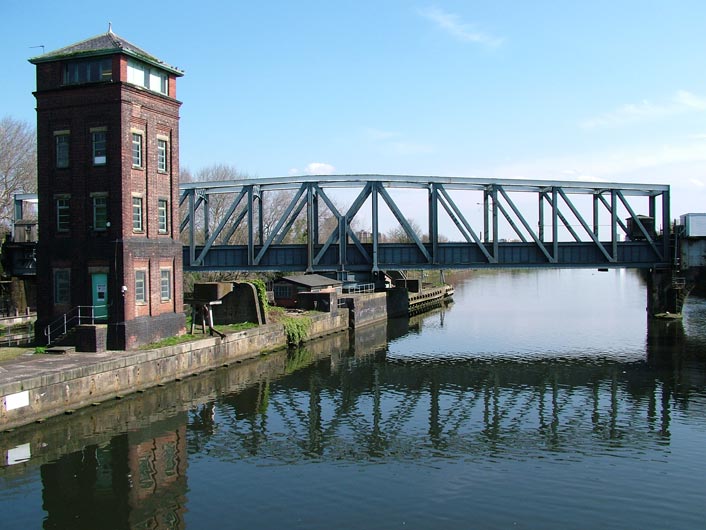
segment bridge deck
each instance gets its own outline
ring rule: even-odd
[[[181,186],[182,235],[189,238],[184,254],[185,270],[228,270],[375,271],[384,269],[543,267],[624,267],[645,268],[670,265],[672,253],[670,231],[669,185],[628,184],[392,175],[337,175],[255,179],[227,182],[186,183]],[[382,216],[399,226],[397,243],[383,236]],[[334,191],[348,190],[350,204],[344,211],[333,198]],[[416,203],[409,204],[399,196],[399,190],[416,192]],[[442,236],[442,229],[453,231],[454,237]],[[423,220],[425,234],[416,226],[419,219]]]
[[[337,175],[263,178],[232,181],[181,183],[180,221],[173,222],[185,244],[183,258],[185,271],[375,271],[386,269],[507,268],[511,267],[590,268],[619,267],[639,268],[668,267],[673,264],[674,248],[670,230],[670,188],[666,185],[645,184],[397,175]],[[15,274],[34,275],[35,243],[18,241],[6,243],[4,260]],[[34,199],[32,195],[17,195],[15,222],[21,221],[22,201]],[[383,233],[391,224],[399,228],[394,239]],[[338,192],[347,193],[347,207],[342,209]]]

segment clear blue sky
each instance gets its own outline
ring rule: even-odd
[[[232,164],[250,176],[273,176],[311,172],[421,174],[671,183],[673,217],[688,211],[706,211],[706,4],[703,0],[481,1],[404,1],[398,0],[141,2],[134,4],[88,1],[0,0],[0,61],[4,68],[0,90],[0,115],[33,122],[35,77],[27,58],[55,49],[107,31],[110,21],[115,33],[186,72],[178,83],[178,98],[182,101],[181,162],[192,171],[218,163]]]

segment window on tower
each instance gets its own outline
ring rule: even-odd
[[[101,129],[93,130],[91,131],[92,149],[92,157],[94,165],[105,165],[107,160],[107,146],[106,148],[107,131],[103,128]]]
[[[141,168],[143,164],[143,135],[138,133],[132,132],[132,166],[135,168]]]
[[[146,274],[146,270],[135,270],[135,302],[139,304],[143,304],[147,302],[147,295]]]
[[[168,172],[168,141],[161,138],[157,140],[157,167],[158,171],[163,172]]]
[[[107,195],[98,195],[93,197],[93,228],[97,231],[105,231],[108,226],[108,199]]]
[[[68,232],[70,229],[70,199],[68,195],[64,195],[56,197],[56,230],[59,232]]]
[[[172,293],[171,282],[171,269],[160,269],[160,297],[162,302],[171,300]]]
[[[164,234],[168,232],[168,201],[165,199],[158,199],[158,231],[160,234]]]
[[[70,269],[54,269],[54,304],[70,304]]]
[[[133,232],[143,232],[143,202],[142,197],[132,197],[133,227]]]
[[[112,81],[112,58],[98,58],[83,60],[70,61],[66,63],[64,67],[63,84],[66,85]]]
[[[69,155],[70,135],[69,131],[57,131],[54,133],[55,143],[55,168],[69,168]]]
[[[146,88],[150,90],[161,94],[168,95],[168,75],[163,71],[159,69],[151,67],[147,64],[134,59],[128,59],[128,83],[141,87]]]

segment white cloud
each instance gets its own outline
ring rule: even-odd
[[[307,165],[304,171],[307,175],[332,175],[335,171],[335,167],[331,164],[320,162],[312,162]]]
[[[568,180],[667,184],[671,186],[671,211],[675,216],[687,212],[703,211],[706,203],[706,151],[703,140],[697,141],[678,141],[673,144],[633,146],[628,148],[603,151],[588,152],[529,160],[488,169],[482,174],[498,178],[520,178],[542,180]]]
[[[303,171],[297,168],[290,168],[288,172],[288,176],[296,176],[304,174],[309,175],[329,175],[334,174],[335,170],[334,166],[330,164],[321,162],[311,162],[305,167]]]
[[[458,40],[465,42],[471,42],[491,47],[499,46],[504,41],[502,39],[477,30],[472,26],[464,22],[458,15],[446,12],[436,7],[432,7],[416,10],[419,15],[435,23],[441,29]]]
[[[668,102],[657,104],[644,100],[638,103],[625,104],[613,111],[600,114],[592,118],[585,120],[580,124],[583,129],[590,129],[608,127],[615,127],[637,122],[648,121],[664,118],[691,112],[701,112],[706,111],[706,99],[702,98],[684,90],[678,90]]]
[[[674,99],[677,104],[681,105],[686,108],[690,108],[695,110],[702,111],[706,110],[706,99],[697,96],[687,91],[681,90],[677,92],[677,93]]]
[[[594,180],[599,179],[612,182],[633,174],[639,179],[643,170],[678,164],[706,163],[706,151],[701,141],[676,145],[644,146],[611,151],[595,152],[544,158],[497,167],[493,173],[502,178],[510,176],[519,176],[523,178],[570,180]],[[675,177],[666,171],[660,181],[669,181]]]

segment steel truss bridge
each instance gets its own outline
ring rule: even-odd
[[[376,272],[387,269],[505,268],[515,267],[658,268],[671,266],[672,244],[670,233],[670,190],[668,185],[393,175],[335,175],[262,178],[233,181],[194,182],[180,184],[181,235],[184,246],[184,269],[192,271],[294,271],[346,273],[352,271]],[[402,235],[392,243],[382,233],[384,220],[390,220]],[[414,219],[424,219],[426,233],[422,236]],[[341,208],[341,193],[349,206]]]

